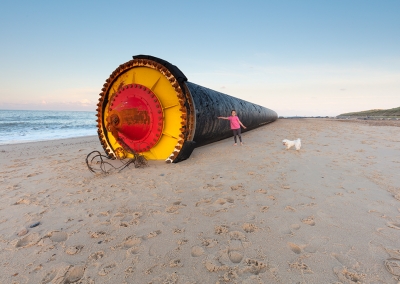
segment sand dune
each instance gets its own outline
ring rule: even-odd
[[[35,143],[0,146],[0,253],[1,266],[0,283],[364,283],[398,283],[400,278],[400,130],[394,126],[379,126],[320,119],[301,119],[297,120],[279,120],[269,125],[243,134],[244,146],[232,146],[233,139],[227,139],[195,150],[189,160],[176,164],[153,161],[144,169],[131,167],[108,175],[92,174],[85,165],[86,155],[95,149],[103,152],[97,137],[90,137]],[[285,150],[281,140],[302,138],[302,150]]]

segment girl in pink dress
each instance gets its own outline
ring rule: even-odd
[[[246,128],[241,122],[236,114],[236,111],[232,109],[231,116],[227,117],[218,117],[218,119],[225,119],[230,121],[230,126],[233,132],[234,138],[234,142],[235,140],[234,146],[238,145],[237,144],[237,140],[236,136],[238,136],[240,141],[240,144],[243,145],[241,135],[241,130],[240,126],[242,126],[245,130]]]

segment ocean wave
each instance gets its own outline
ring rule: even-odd
[[[20,111],[0,110],[0,144],[11,144],[19,141],[23,142],[28,141],[37,141],[58,139],[85,136],[97,135],[96,117],[94,112],[46,111]]]

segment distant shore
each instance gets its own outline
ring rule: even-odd
[[[350,122],[362,123],[371,125],[380,126],[396,126],[400,127],[400,118],[392,117],[362,117],[364,116],[358,117],[352,116],[346,117],[348,116],[328,117],[301,117],[297,116],[295,117],[281,117],[278,119],[311,119],[332,120]]]

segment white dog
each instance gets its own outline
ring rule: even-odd
[[[287,150],[294,146],[297,149],[295,150],[300,150],[301,146],[301,142],[300,138],[296,138],[298,139],[292,141],[287,139],[285,139],[282,141],[283,145],[287,146],[286,147],[286,151]]]

